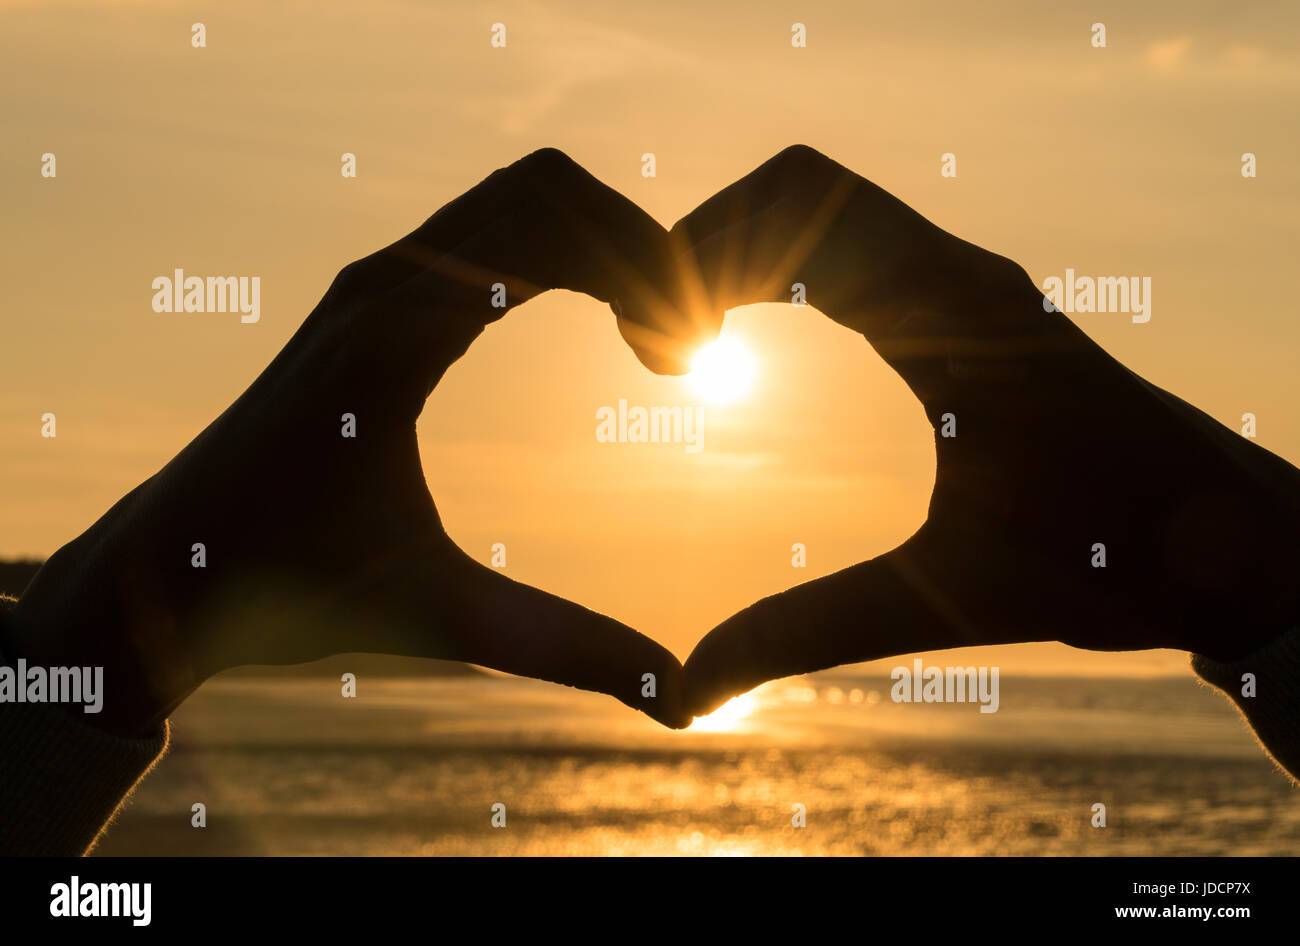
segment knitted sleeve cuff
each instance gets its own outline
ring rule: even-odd
[[[76,709],[61,705],[0,702],[0,855],[78,856],[90,850],[127,795],[166,751],[170,728],[166,722],[149,737],[132,739],[105,732],[76,717]],[[13,600],[0,602],[0,621],[6,608]],[[0,654],[0,665],[6,665],[4,654]]]
[[[1251,654],[1232,662],[1221,663],[1199,655],[1192,655],[1191,664],[1198,676],[1225,692],[1237,706],[1273,760],[1295,778],[1300,779],[1300,628],[1293,628],[1269,644]]]

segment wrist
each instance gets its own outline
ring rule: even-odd
[[[95,594],[68,581],[53,557],[21,597],[0,610],[0,652],[6,665],[17,668],[20,660],[30,678],[39,667],[46,682],[33,692],[62,712],[73,715],[85,724],[118,736],[136,738],[155,732],[181,698],[169,699],[165,693],[177,686],[140,659],[142,651],[110,603],[112,596]],[[56,696],[53,685],[56,668],[65,680],[71,671],[79,671],[79,679],[97,681],[93,705],[88,699],[69,702],[67,692]],[[30,690],[29,680],[15,680],[16,686]]]

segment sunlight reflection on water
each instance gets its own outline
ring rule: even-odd
[[[1293,853],[1300,838],[1300,807],[1222,699],[1190,680],[1022,680],[1004,684],[1001,711],[985,716],[972,705],[907,705],[890,701],[888,680],[821,675],[767,684],[684,732],[671,732],[606,697],[520,679],[366,680],[356,700],[342,700],[329,680],[218,680],[204,687],[174,717],[174,751],[146,781],[97,854],[660,854],[664,855]],[[201,834],[190,829],[187,812],[196,797],[220,814]],[[1111,826],[1101,832],[1088,824],[1091,805],[1100,799],[1112,810]],[[507,827],[492,828],[489,811],[495,802],[507,805]],[[798,804],[806,814],[806,828],[791,823]]]

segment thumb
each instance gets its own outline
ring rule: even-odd
[[[420,639],[436,651],[428,654],[609,695],[674,729],[688,725],[691,717],[682,712],[682,666],[676,657],[658,643],[618,621],[541,590],[510,579],[459,552],[451,565],[444,559],[426,571],[413,593],[424,598],[417,606],[424,628]]]
[[[986,639],[929,566],[914,539],[888,554],[758,601],[724,621],[701,640],[685,664],[685,710],[694,716],[708,714],[727,700],[767,681],[842,665],[900,654],[1003,641]]]

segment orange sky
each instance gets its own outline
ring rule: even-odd
[[[1153,318],[1140,326],[1121,315],[1074,315],[1075,321],[1126,364],[1236,428],[1244,411],[1258,415],[1258,442],[1294,462],[1300,459],[1295,311],[1284,300],[1297,242],[1297,8],[1280,4],[1125,3],[851,4],[653,3],[639,8],[593,3],[375,3],[321,10],[317,4],[0,3],[0,169],[4,358],[0,388],[0,556],[48,555],[174,454],[241,392],[290,336],[343,264],[388,243],[496,168],[540,146],[558,146],[666,224],[785,145],[807,142],[877,182],[951,232],[1022,262],[1038,282],[1071,266],[1079,272],[1152,277]],[[452,538],[486,563],[493,541],[507,543],[510,575],[621,618],[685,655],[707,628],[755,598],[865,559],[903,540],[923,519],[935,468],[931,436],[918,403],[864,342],[812,310],[762,305],[735,311],[727,325],[759,358],[759,379],[749,399],[705,412],[705,450],[689,455],[678,445],[599,444],[593,435],[599,406],[695,404],[689,382],[648,375],[622,343],[607,308],[586,297],[553,292],[491,327],[436,391],[419,427],[429,482]],[[180,267],[192,273],[260,275],[262,319],[153,313],[151,279]],[[1051,645],[1025,645],[994,656],[1044,670],[1088,672],[1180,668],[1182,655],[1094,656]],[[1242,152],[1258,154],[1258,179],[1240,177]],[[341,153],[358,155],[358,179],[339,176]],[[208,48],[190,48],[190,23],[206,23]],[[58,438],[39,437],[43,412],[58,414]],[[1091,48],[1089,26],[1106,22],[1108,48]],[[808,568],[790,567],[791,543],[808,545]],[[957,179],[939,177],[942,153],[957,154]],[[40,178],[42,153],[57,154],[58,178]],[[795,19],[808,25],[806,50],[788,42]],[[508,47],[490,48],[489,28],[506,23]],[[642,179],[640,155],[655,152],[658,177]]]

